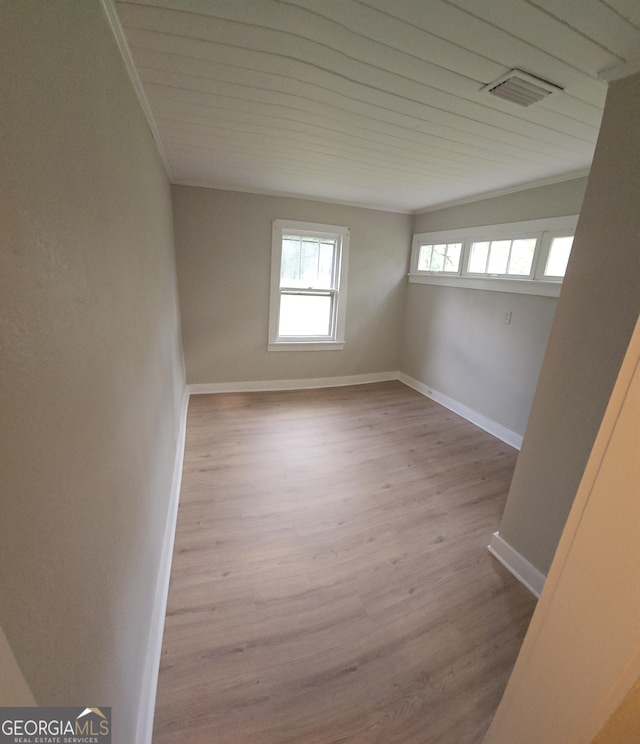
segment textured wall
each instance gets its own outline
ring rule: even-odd
[[[173,186],[177,262],[187,377],[190,383],[204,383],[328,377],[397,370],[401,329],[411,235],[412,217],[405,215],[305,200],[181,186]],[[288,352],[267,352],[272,222],[274,218],[347,226],[351,229],[347,301],[346,344],[342,351]]]
[[[4,67],[0,147],[2,154],[0,216],[0,453],[0,622],[32,692],[41,705],[113,705],[116,742],[133,742],[160,548],[167,511],[183,390],[169,183],[99,2],[42,2],[38,0],[12,0],[0,4],[0,46],[10,63]]]

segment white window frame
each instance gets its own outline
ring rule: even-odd
[[[268,351],[302,351],[339,350],[344,347],[345,339],[348,263],[350,231],[348,227],[278,219],[274,219],[272,229],[271,274]],[[280,287],[280,279],[283,235],[292,233],[296,235],[336,239],[335,275],[334,288],[327,290],[333,297],[333,314],[331,334],[327,336],[278,337],[280,300],[284,290]]]
[[[563,277],[549,275],[545,276],[544,272],[545,270],[551,246],[555,238],[574,236],[576,230],[556,230],[552,231],[546,231],[543,236],[539,253],[539,259],[536,267],[535,276],[536,280],[543,281],[555,281],[562,282]]]
[[[468,277],[515,280],[529,280],[533,278],[535,270],[536,255],[539,250],[540,242],[540,234],[530,231],[526,234],[519,233],[516,235],[508,234],[497,236],[493,234],[478,233],[478,236],[468,240],[468,250],[465,252],[466,245],[463,245],[463,259],[461,259],[461,275]],[[501,240],[513,240],[522,239],[536,239],[536,243],[530,271],[527,275],[521,274],[521,275],[502,273],[491,273],[485,272],[479,273],[471,272],[468,267],[471,254],[471,249],[474,243],[486,242],[490,243]]]
[[[437,243],[439,242],[431,241],[420,240],[417,245],[415,266],[417,271],[421,273],[437,276],[454,276],[459,275],[460,270],[455,271],[445,270],[438,271],[432,270],[421,270],[417,268],[419,264],[420,255],[422,247],[430,245],[434,248],[438,245],[443,245],[447,246],[447,253],[448,251],[448,245],[454,245],[461,244],[461,241],[452,241]],[[462,263],[463,251],[464,246],[462,244],[459,262],[459,266]]]
[[[578,215],[457,229],[420,233],[413,235],[409,282],[414,283],[546,296],[559,296],[563,277],[543,276],[549,250],[553,238],[575,234]],[[520,238],[537,238],[530,276],[515,275],[473,274],[467,270],[472,243],[478,242]],[[427,272],[418,270],[418,259],[421,244],[463,243],[459,272],[455,273],[447,272]]]

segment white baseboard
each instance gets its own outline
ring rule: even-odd
[[[346,386],[373,383],[398,379],[399,372],[394,371],[386,372],[322,378],[236,382],[192,384],[188,386],[190,394],[228,393],[235,392],[254,392],[305,389]]]
[[[546,580],[546,576],[537,569],[508,543],[500,536],[499,532],[494,532],[487,550],[517,579],[535,596],[539,598]]]
[[[156,696],[170,577],[183,465],[189,392],[186,388],[181,404],[180,418],[169,503],[167,513],[159,568],[154,597],[140,698],[135,744],[151,744],[152,738]]]
[[[518,450],[521,449],[523,437],[473,410],[461,403],[399,371],[385,372],[322,378],[211,383],[196,383],[188,385],[189,394],[199,394],[276,391],[333,387],[364,384],[393,380],[398,380],[440,404]]]
[[[523,437],[492,420],[473,410],[465,405],[399,371],[397,377],[400,381],[445,407],[514,448],[520,450],[522,446]]]

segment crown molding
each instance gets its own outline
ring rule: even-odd
[[[168,177],[171,182],[172,176],[168,159],[161,140],[160,135],[149,104],[145,94],[143,86],[136,69],[134,61],[127,43],[124,31],[117,13],[114,0],[99,0],[106,15],[110,27],[124,62],[130,79],[147,121]]]
[[[499,190],[495,190],[481,193],[457,200],[448,201],[429,206],[413,212],[414,215],[422,214],[462,205],[494,198],[532,189],[578,179],[589,175],[590,169],[584,169],[559,176],[536,180]]]
[[[275,190],[253,189],[255,188],[224,185],[216,185],[202,181],[186,179],[175,179],[171,182],[176,185],[201,188],[205,188],[222,191],[244,193],[263,196],[294,199],[324,203],[375,211],[390,212],[396,214],[412,215],[413,211],[375,205],[341,200],[290,192],[283,192]]]
[[[608,83],[634,74],[640,72],[640,57],[603,70],[598,73],[598,78],[608,82]]]

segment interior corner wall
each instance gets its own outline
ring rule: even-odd
[[[639,74],[610,84],[598,141],[572,251],[524,440],[500,528],[500,536],[540,571],[547,574],[640,310],[640,130],[640,78]]]
[[[20,668],[16,661],[15,657],[2,628],[0,626],[0,668],[2,672],[0,676],[0,703],[3,707],[7,706],[14,707],[29,707],[37,704]]]
[[[188,382],[197,384],[339,377],[398,370],[400,341],[411,235],[412,216],[308,200],[176,185],[172,186],[183,338]],[[351,229],[347,297],[346,344],[341,351],[267,351],[272,222],[275,218],[347,226]]]
[[[524,433],[557,303],[557,298],[418,284],[408,286],[400,370],[411,377],[521,437]],[[568,215],[579,214],[587,179],[581,178],[416,215],[414,229],[416,233],[512,222]],[[511,312],[511,324],[504,324],[505,312]]]
[[[0,4],[0,43],[5,61],[2,74],[0,242],[0,452],[0,624],[28,686],[40,705],[112,706],[114,742],[134,742],[153,602],[181,421],[184,388],[169,182],[100,2],[9,0]]]

